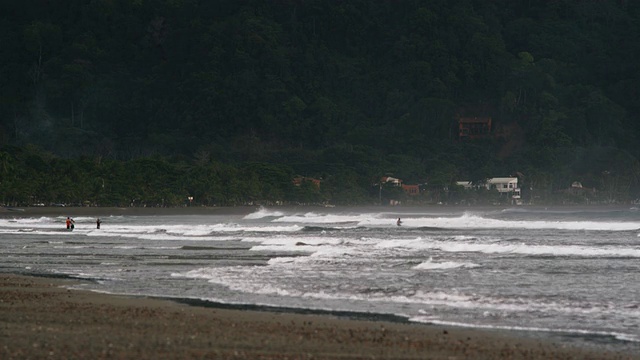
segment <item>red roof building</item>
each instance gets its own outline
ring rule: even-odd
[[[489,117],[460,117],[458,120],[458,135],[460,139],[471,139],[485,137],[489,135],[491,131],[491,123],[492,119]]]
[[[411,196],[415,196],[419,195],[420,191],[419,185],[410,185],[402,184],[402,188],[405,193]]]
[[[293,179],[293,183],[295,186],[299,186],[304,182],[311,182],[316,188],[320,188],[320,186],[321,180],[313,178],[307,177],[298,176]]]

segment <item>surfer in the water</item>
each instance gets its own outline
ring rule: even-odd
[[[400,218],[398,218],[397,221],[397,226],[401,226],[402,222]]]

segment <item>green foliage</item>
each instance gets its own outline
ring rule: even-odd
[[[459,0],[420,2],[321,1],[289,2],[180,0],[142,0],[39,2],[28,0],[0,4],[0,144],[8,149],[0,157],[0,187],[6,202],[28,203],[43,198],[53,202],[159,206],[186,206],[188,196],[201,205],[230,205],[260,202],[298,202],[371,203],[380,195],[368,190],[380,176],[391,173],[411,183],[428,183],[431,199],[447,200],[443,189],[457,180],[481,181],[488,177],[524,173],[536,196],[549,200],[578,179],[608,189],[616,201],[640,196],[640,183],[633,172],[605,169],[619,180],[603,182],[595,170],[582,170],[603,148],[622,155],[626,164],[638,163],[640,127],[634,116],[640,112],[636,86],[640,78],[637,59],[640,54],[640,5],[629,1],[571,2],[531,2]],[[459,115],[493,117],[494,137],[462,144],[456,137],[454,118]],[[324,180],[319,190],[307,186],[293,187],[290,179],[297,174]],[[207,153],[195,163],[179,160]]]

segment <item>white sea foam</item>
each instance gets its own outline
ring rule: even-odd
[[[220,224],[213,226],[213,231],[226,232],[293,232],[301,230],[304,227],[297,225],[273,226],[247,226],[235,224]]]
[[[278,237],[270,237],[250,238],[251,241],[258,241],[264,245],[277,245],[285,247],[294,246],[301,246],[305,245],[314,246],[327,245],[331,246],[335,245],[339,245],[343,243],[343,239],[332,237],[313,237],[282,236]]]
[[[378,214],[320,214],[313,212],[307,212],[309,213],[283,216],[272,221],[275,222],[300,223],[323,224],[336,224],[343,223],[362,222],[373,217],[381,216]]]
[[[263,207],[262,207],[257,211],[252,213],[245,216],[244,219],[252,220],[257,219],[261,219],[267,217],[279,217],[284,215],[282,212],[278,211],[270,210]]]
[[[299,257],[279,257],[275,258],[271,258],[268,262],[269,265],[275,265],[273,266],[284,265],[289,265],[295,263],[297,259],[301,258]]]
[[[466,213],[460,216],[448,216],[444,217],[424,216],[413,214],[409,217],[403,217],[403,227],[412,227],[455,228],[481,228],[485,229],[500,228],[547,229],[580,230],[625,231],[640,229],[640,222],[634,221],[546,221],[502,220],[483,217],[475,214]],[[389,218],[390,214],[378,213],[338,214],[311,212],[287,215],[281,212],[265,209],[261,209],[248,215],[244,219],[258,219],[271,216],[276,218],[271,222],[278,222],[312,224],[328,224],[355,223],[359,226],[369,227],[394,226],[396,218]]]
[[[640,257],[640,249],[631,247],[566,245],[533,245],[521,243],[498,243],[491,239],[486,242],[459,241],[458,239],[474,239],[466,236],[460,236],[446,241],[419,237],[411,239],[385,239],[363,238],[361,244],[350,241],[346,243],[339,238],[284,237],[262,238],[251,238],[247,240],[261,243],[250,249],[256,251],[291,251],[314,252],[321,250],[317,247],[321,245],[325,254],[332,253],[338,256],[348,253],[361,252],[361,256],[368,257],[375,256],[372,250],[379,249],[412,251],[413,250],[433,250],[456,253],[465,252],[473,252],[491,254],[516,254],[536,256],[587,257]],[[440,264],[427,262],[416,267],[423,269],[436,268],[475,267],[473,263],[454,263]],[[345,250],[345,246],[349,246],[349,251]],[[336,248],[332,250],[328,250],[332,247]]]
[[[457,262],[449,261],[439,262],[435,262],[430,258],[429,260],[413,267],[414,269],[421,270],[444,270],[460,268],[475,268],[481,266],[475,263],[465,262]]]
[[[337,258],[342,257],[355,251],[346,248],[330,246],[316,245],[307,245],[309,244],[301,245],[292,244],[286,245],[279,245],[271,244],[269,245],[260,245],[254,246],[250,249],[251,251],[286,252],[300,252],[305,253],[312,257]]]
[[[505,253],[531,255],[573,256],[588,257],[640,257],[640,249],[633,248],[613,247],[599,247],[577,246],[563,245],[565,246],[538,245],[516,244],[512,245],[494,244],[442,244],[437,247],[444,251],[455,252],[462,252]]]
[[[502,326],[498,325],[476,324],[438,320],[428,316],[417,316],[409,318],[409,321],[439,325],[443,325],[461,327],[482,329],[501,330],[523,331],[557,333],[578,334],[604,336],[610,336],[622,341],[636,342],[640,342],[640,337],[636,335],[617,332],[598,331],[579,329],[574,329],[568,328],[564,329],[517,326]]]
[[[81,231],[77,232],[71,231],[64,229],[22,229],[17,231],[12,232],[11,231],[5,233],[20,235],[20,234],[37,235],[43,235],[49,237],[72,236],[83,236],[87,234]]]
[[[226,240],[219,234],[240,233],[289,233],[299,231],[302,227],[295,225],[275,226],[271,225],[261,226],[245,226],[234,224],[214,224],[212,225],[188,226],[187,225],[173,226],[113,226],[107,229],[103,229],[87,234],[90,236],[125,237],[146,240],[182,240],[187,239],[201,241],[213,241]],[[237,239],[226,236],[226,239]]]
[[[582,301],[564,301],[560,302],[552,301],[544,302],[536,299],[520,298],[499,298],[476,295],[454,290],[415,291],[410,294],[402,295],[390,294],[384,291],[379,292],[355,293],[343,292],[320,288],[312,291],[289,287],[286,281],[282,281],[283,275],[295,277],[298,282],[304,276],[315,277],[315,270],[307,274],[308,268],[296,267],[297,259],[289,260],[279,259],[269,263],[276,266],[280,281],[275,283],[271,280],[275,274],[271,267],[265,267],[243,268],[239,267],[229,268],[204,268],[193,270],[183,274],[172,274],[176,276],[205,279],[211,282],[225,286],[232,290],[239,292],[266,295],[283,295],[316,299],[361,301],[367,302],[407,304],[436,307],[445,307],[463,309],[475,311],[484,311],[487,315],[509,313],[531,313],[560,314],[586,317],[599,316],[618,316],[634,323],[634,319],[640,320],[640,313],[637,309],[613,308],[608,304],[590,303]],[[279,266],[285,266],[288,270],[284,273]]]
[[[403,218],[403,226],[408,227],[422,227],[445,228],[463,229],[468,228],[479,228],[483,229],[504,228],[541,229],[584,230],[621,231],[637,230],[640,229],[640,222],[584,221],[546,221],[502,220],[487,218],[481,216],[466,214],[458,217],[427,217]],[[363,226],[390,226],[394,219],[389,219],[374,217],[369,217],[360,221],[358,225]]]
[[[245,301],[250,304],[268,303],[277,306],[298,306],[398,314],[402,312],[420,319],[420,309],[434,316],[429,320],[475,321],[507,326],[513,324],[542,328],[565,327],[616,333],[618,338],[624,338],[640,321],[634,274],[640,250],[636,243],[640,216],[612,214],[606,209],[596,214],[570,214],[558,222],[545,213],[507,214],[494,209],[461,215],[458,209],[438,210],[434,207],[426,210],[397,208],[398,213],[371,212],[359,213],[337,209],[317,209],[295,213],[291,208],[259,209],[243,218],[234,211],[228,215],[122,217],[103,222],[103,229],[95,230],[95,218],[76,218],[76,231],[64,231],[64,218],[0,219],[0,244],[6,248],[8,266],[22,269],[33,266],[36,271],[55,269],[66,274],[95,275],[102,280],[119,273],[124,278],[103,285],[113,292],[182,294],[187,287],[189,296],[205,298],[213,292],[220,302]],[[167,261],[142,261],[128,254],[144,253],[158,259],[166,259],[169,252],[185,254]],[[230,246],[229,253],[214,243],[225,240],[242,241],[239,247]],[[197,278],[199,284],[209,281],[211,286],[189,286],[189,280]],[[194,267],[203,267],[192,272],[170,273]],[[403,217],[404,227],[395,226],[396,217]],[[183,278],[165,282],[167,274]],[[564,259],[539,259],[538,255]]]
[[[160,241],[179,241],[183,240],[196,241],[222,241],[232,239],[232,237],[203,236],[169,235],[171,234],[134,234],[112,233],[96,231],[91,231],[93,232],[87,233],[87,236],[92,237],[112,237],[125,238],[145,240]]]
[[[20,218],[12,219],[0,218],[0,226],[20,226],[24,224],[36,224],[40,223],[44,224],[48,224],[56,222],[64,224],[65,221],[59,222],[50,217],[41,217],[37,218]]]
[[[424,239],[420,237],[413,239],[382,240],[375,246],[381,248],[402,248],[424,250],[438,250],[448,252],[469,252],[492,253],[515,254],[530,255],[569,256],[592,257],[640,257],[640,249],[628,247],[603,246],[597,247],[573,245],[532,245],[520,243],[516,244],[485,243],[449,241],[436,241],[432,239]]]
[[[293,232],[301,230],[303,226],[293,224],[283,225],[272,225],[268,224],[258,225],[253,225],[233,223],[194,224],[178,224],[170,225],[166,224],[150,225],[111,223],[107,226],[103,226],[98,235],[108,236],[116,234],[149,234],[164,233],[176,235],[195,236],[205,236],[217,232]],[[23,218],[14,220],[0,219],[0,231],[29,230],[53,231],[64,230],[64,220],[57,220],[46,217],[40,218]],[[90,218],[78,218],[84,222],[76,220],[76,227],[74,231],[82,231],[95,230],[94,222],[96,218]],[[90,227],[85,223],[91,223]]]
[[[251,247],[250,251],[287,252],[296,252],[305,254],[307,256],[296,258],[295,263],[316,263],[324,261],[341,262],[345,261],[349,262],[353,262],[353,257],[372,259],[368,256],[364,256],[361,249],[344,245],[342,239],[336,238],[305,238],[298,242],[290,240],[286,239],[270,239],[262,244]]]

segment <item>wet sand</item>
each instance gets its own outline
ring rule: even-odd
[[[191,306],[180,302],[160,299],[102,294],[65,288],[81,281],[0,273],[0,359],[258,359],[530,359],[637,359],[636,355],[599,352],[592,350],[570,348],[552,341],[520,336],[516,333],[476,330],[451,327],[378,321],[354,320],[328,315],[314,315]]]

